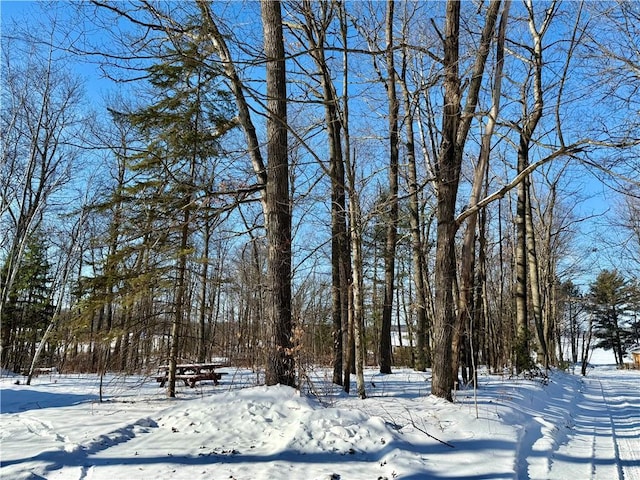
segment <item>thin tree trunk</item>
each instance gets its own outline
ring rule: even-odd
[[[207,312],[208,276],[211,224],[210,223],[210,215],[206,212],[204,229],[203,244],[202,267],[200,277],[201,284],[200,293],[200,297],[197,348],[197,357],[199,362],[204,362],[206,358],[205,331],[206,327]]]
[[[527,266],[526,243],[526,225],[525,221],[526,209],[526,183],[522,182],[518,185],[518,189],[516,212],[516,234],[515,257],[515,273],[516,277],[515,292],[516,324],[515,366],[518,373],[523,369],[527,368],[529,363],[529,338],[528,315],[528,297],[527,293],[528,283]],[[525,162],[519,152],[518,159],[518,172],[523,168],[523,162]]]
[[[353,335],[355,350],[355,369],[357,394],[362,399],[366,398],[366,393],[364,379],[364,364],[366,356],[364,340],[364,287],[363,268],[362,245],[362,214],[360,210],[359,198],[355,192],[355,185],[351,181],[350,188],[350,203],[351,237],[353,264],[352,272],[353,276]]]
[[[425,271],[419,200],[415,147],[414,118],[410,95],[406,82],[406,53],[403,49],[403,63],[402,74],[399,79],[402,93],[403,106],[405,114],[406,148],[406,157],[408,173],[408,203],[411,238],[412,263],[413,267],[413,280],[415,287],[416,333],[415,345],[416,343],[414,368],[419,371],[425,371],[427,367],[427,360],[430,355],[429,348],[427,314],[427,295],[425,283]]]
[[[310,49],[310,53],[321,73],[320,82],[321,82],[329,151],[329,174],[331,181],[331,229],[332,235],[331,252],[332,278],[333,360],[333,383],[342,385],[343,353],[343,331],[348,321],[348,290],[350,263],[348,230],[347,229],[344,162],[342,148],[341,122],[339,112],[339,101],[327,62],[325,53],[326,29],[333,14],[328,13],[326,4],[322,3],[322,12],[327,18],[316,19],[313,12],[313,2],[306,0],[303,3],[303,11],[307,22],[305,30]]]
[[[348,31],[347,16],[344,2],[338,2],[338,12],[340,27],[340,34],[342,42],[342,60],[343,80],[342,103],[342,128],[344,140],[343,163],[348,184],[344,184],[349,194],[349,218],[351,218],[350,208],[354,200],[352,195],[353,191],[352,187],[354,182],[353,177],[354,173],[352,167],[349,125],[349,75],[348,52]],[[343,309],[342,318],[347,320],[346,328],[343,327],[343,347],[344,355],[343,368],[344,372],[343,381],[343,389],[348,394],[350,390],[350,379],[355,356],[354,321],[354,276],[352,266],[352,253],[346,247],[344,252],[347,262],[343,262],[344,274],[348,287],[342,291],[347,293],[342,303]],[[349,224],[348,235],[345,242],[351,248],[352,243],[350,230],[354,226]]]
[[[533,214],[531,205],[530,182],[528,179],[524,182],[527,191],[526,200],[525,225],[526,229],[527,264],[530,282],[531,302],[535,326],[542,355],[543,355],[545,368],[549,368],[549,357],[548,353],[543,320],[543,310],[541,290],[539,275],[538,253],[536,247],[536,236],[533,223]]]
[[[481,358],[479,362],[488,366],[491,372],[496,368],[495,356],[492,351],[492,344],[491,340],[492,336],[490,323],[491,319],[489,312],[487,270],[487,263],[486,230],[487,218],[486,211],[481,211],[479,221],[479,241],[478,264],[478,297],[477,301],[478,317],[477,325],[483,325],[479,334],[479,340],[476,344],[480,350]],[[474,375],[477,377],[477,370]]]
[[[587,371],[588,363],[591,353],[591,344],[593,332],[593,317],[590,312],[588,322],[588,327],[586,331],[583,335],[582,345],[581,366],[581,375],[586,376]]]
[[[176,290],[175,309],[171,327],[171,343],[169,355],[169,368],[168,377],[167,396],[173,398],[176,396],[176,368],[179,351],[180,333],[180,328],[183,321],[185,297],[185,290],[187,263],[187,250],[189,235],[190,213],[190,206],[191,196],[189,195],[186,199],[184,206],[183,217],[183,224],[181,230],[181,240],[179,254],[178,276]]]

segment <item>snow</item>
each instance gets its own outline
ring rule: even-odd
[[[180,386],[177,399],[168,399],[152,377],[110,375],[105,378],[103,402],[99,402],[99,378],[91,375],[41,375],[26,387],[23,377],[0,377],[0,478],[5,479],[235,479],[293,479],[316,480],[379,479],[599,479],[640,480],[640,372],[595,365],[585,378],[553,370],[547,382],[482,373],[478,389],[458,391],[453,404],[430,395],[430,374],[400,368],[390,375],[382,375],[371,369],[365,371],[369,398],[362,400],[329,384],[327,370],[310,370],[302,392],[283,386],[264,387],[252,371],[229,368],[219,387],[207,382],[192,389]]]

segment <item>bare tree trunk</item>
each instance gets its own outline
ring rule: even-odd
[[[205,343],[206,316],[207,307],[208,279],[209,252],[210,248],[211,222],[209,213],[205,213],[204,224],[203,249],[202,260],[202,265],[200,277],[201,285],[200,290],[199,315],[197,341],[197,357],[199,362],[205,362],[207,351]]]
[[[516,260],[516,321],[517,327],[516,368],[519,370],[527,367],[530,362],[528,320],[528,282],[529,280],[532,294],[531,300],[538,339],[544,355],[547,356],[542,319],[542,314],[538,276],[538,267],[533,237],[529,185],[529,181],[526,177],[518,186],[518,196],[516,216],[517,237]],[[526,98],[527,89],[523,87],[523,124],[520,130],[518,149],[518,173],[524,173],[529,166],[529,148],[535,130],[543,114],[542,57],[542,39],[555,12],[555,0],[546,11],[544,20],[540,28],[536,27],[533,6],[531,0],[527,0],[526,5],[529,16],[529,29],[533,38],[532,58],[533,80],[533,108],[529,113]]]
[[[340,1],[339,6],[340,27],[343,46],[343,112],[342,123],[345,144],[344,155],[345,172],[347,181],[346,187],[349,197],[349,235],[351,250],[351,280],[349,292],[349,323],[345,341],[346,355],[344,366],[344,390],[348,393],[350,389],[350,376],[353,366],[356,376],[356,387],[358,395],[364,399],[366,395],[364,380],[364,360],[366,354],[363,350],[364,346],[364,317],[362,243],[362,213],[360,209],[360,199],[356,182],[355,155],[351,153],[349,128],[348,63],[348,33],[347,16],[344,3]]]
[[[415,136],[413,126],[414,118],[409,91],[406,84],[405,53],[403,49],[403,67],[400,79],[405,117],[406,141],[406,151],[408,174],[409,200],[409,218],[411,234],[411,244],[413,272],[413,279],[415,287],[416,331],[416,348],[414,368],[419,371],[425,371],[430,355],[427,316],[427,294],[425,282],[425,265],[421,227],[415,147]]]
[[[548,188],[544,208],[536,208],[540,224],[541,248],[536,248],[540,266],[539,270],[540,280],[542,332],[545,341],[548,360],[548,365],[557,365],[558,359],[562,359],[562,352],[558,340],[558,333],[559,320],[557,316],[562,314],[558,306],[562,300],[558,298],[562,287],[558,284],[556,272],[556,265],[558,261],[558,249],[565,240],[561,233],[566,227],[566,223],[560,219],[557,212],[558,192],[558,183],[563,176],[570,162],[566,162],[553,179],[549,178],[548,174],[544,175]],[[569,330],[569,340],[571,344],[575,344],[571,339],[571,331]],[[567,302],[570,308],[571,303]]]
[[[396,77],[394,57],[393,25],[394,17],[394,0],[387,0],[386,27],[386,53],[387,71],[386,88],[389,105],[388,123],[389,137],[389,169],[388,173],[389,189],[386,207],[388,212],[384,258],[385,286],[379,349],[380,373],[391,374],[392,353],[391,332],[394,292],[395,268],[395,256],[397,239],[398,221],[398,120],[399,104],[396,92]]]
[[[333,328],[332,332],[333,346],[333,383],[342,385],[343,355],[343,330],[348,322],[350,264],[346,220],[346,203],[344,187],[344,168],[342,154],[331,157],[334,162],[332,168],[332,210],[331,214],[332,230],[332,308]],[[338,134],[338,144],[340,144],[339,132]]]
[[[251,109],[244,93],[244,84],[240,78],[225,39],[217,27],[209,1],[197,0],[203,19],[203,29],[210,39],[220,58],[238,109],[238,123],[242,126],[248,146],[248,151],[258,183],[262,188],[261,197],[269,246],[268,263],[269,326],[271,330],[267,339],[271,344],[267,368],[267,383],[280,383],[293,386],[295,382],[295,373],[291,339],[292,328],[291,309],[291,220],[288,164],[286,98],[286,78],[282,24],[281,5],[279,1],[261,1],[262,20],[264,33],[264,46],[266,58],[267,100],[267,148],[268,168],[265,168],[255,127],[251,117]]]
[[[526,208],[526,186],[525,182],[521,182],[518,186],[518,191],[516,211],[516,234],[515,257],[515,273],[516,277],[515,292],[516,324],[515,366],[517,373],[529,365],[529,337],[528,314],[528,297],[527,292],[528,284],[527,267],[526,244],[526,226],[525,222]],[[523,161],[520,154],[518,156],[518,172],[523,168]]]
[[[559,313],[558,302],[558,290],[559,286],[556,280],[557,279],[555,265],[547,271],[548,278],[547,291],[548,292],[545,296],[546,301],[544,302],[545,308],[543,312],[543,321],[545,338],[547,345],[547,349],[549,360],[549,365],[558,366],[559,359],[562,362],[562,352],[559,348],[558,339],[558,317]]]
[[[491,1],[487,11],[486,20],[474,65],[465,107],[461,109],[461,81],[459,73],[460,2],[453,0],[447,1],[444,35],[444,103],[442,125],[442,136],[436,169],[437,207],[437,239],[435,272],[436,292],[433,332],[434,337],[432,379],[432,394],[451,401],[456,377],[453,370],[452,345],[456,327],[456,304],[453,293],[456,277],[455,239],[458,226],[455,219],[455,208],[460,177],[463,150],[472,118],[475,113],[484,70],[500,5],[500,0]]]
[[[437,217],[437,243],[435,273],[436,289],[435,305],[436,309],[433,328],[434,342],[433,349],[432,394],[451,401],[455,379],[452,374],[452,346],[455,310],[453,296],[453,286],[456,274],[454,243],[456,230],[454,218],[459,178],[460,164],[456,150],[457,133],[459,124],[460,80],[458,69],[459,50],[460,3],[454,0],[448,0],[446,10],[444,49],[444,104],[442,124],[442,138],[437,167],[437,194],[438,198]]]
[[[539,344],[544,360],[545,369],[549,367],[549,357],[543,319],[543,309],[539,271],[538,254],[536,246],[536,234],[534,230],[532,206],[531,205],[530,182],[527,178],[525,182],[527,191],[526,200],[525,225],[526,229],[527,264],[530,282],[531,302],[533,313],[534,322],[536,329]]]
[[[473,208],[480,200],[489,164],[491,144],[500,108],[502,73],[504,62],[504,44],[510,5],[510,0],[506,0],[504,6],[497,39],[496,65],[494,75],[494,82],[492,90],[492,104],[482,137],[478,163],[475,169],[471,193],[468,205]],[[454,375],[457,375],[460,345],[467,334],[471,336],[472,332],[466,332],[465,326],[469,324],[472,317],[471,306],[474,288],[474,269],[476,230],[478,213],[474,212],[467,219],[467,226],[464,234],[460,258],[460,293],[458,301],[458,312],[457,329],[453,341],[453,365]]]
[[[344,138],[343,164],[347,181],[345,187],[349,194],[349,218],[351,218],[350,206],[354,200],[352,195],[353,191],[352,187],[354,183],[351,155],[349,124],[349,74],[348,51],[348,31],[347,16],[344,2],[338,2],[338,14],[340,26],[340,34],[342,42],[342,60],[343,80],[342,103],[342,127]],[[343,389],[348,394],[350,390],[350,379],[355,356],[354,321],[355,317],[354,308],[354,275],[351,263],[353,253],[345,249],[345,256],[349,261],[343,264],[347,283],[346,296],[342,301],[343,311],[342,319],[347,319],[347,325],[343,327],[343,350],[344,354],[343,371]],[[349,246],[352,246],[350,229],[347,238]],[[348,226],[352,230],[353,225]]]
[[[172,398],[176,396],[176,368],[179,350],[180,334],[180,329],[183,322],[185,300],[187,261],[187,249],[189,236],[190,210],[191,196],[189,195],[184,203],[183,220],[183,224],[181,230],[181,239],[179,257],[178,275],[176,289],[175,309],[171,327],[171,343],[169,357],[169,366],[167,392],[167,396]],[[192,176],[194,166],[192,162]]]
[[[353,277],[353,335],[355,350],[355,369],[357,394],[362,399],[366,398],[366,394],[363,369],[366,356],[366,347],[364,343],[364,284],[362,248],[362,213],[360,209],[360,200],[355,188],[354,179],[355,172],[351,168],[350,195],[351,245],[352,245],[353,265],[352,271]]]
[[[280,384],[295,386],[295,370],[292,346],[291,285],[291,211],[289,185],[287,130],[287,107],[285,57],[280,1],[261,0],[262,21],[264,32],[264,48],[266,59],[267,109],[267,148],[268,164],[265,220],[268,243],[268,292],[270,296],[268,321],[270,329],[269,337],[270,349],[266,372],[267,385]]]
[[[494,357],[491,350],[492,346],[491,337],[491,316],[489,310],[489,294],[487,274],[487,250],[486,243],[487,218],[486,211],[480,212],[479,221],[478,268],[476,311],[476,326],[481,326],[478,336],[478,340],[475,347],[481,351],[479,353],[480,357],[479,362],[487,366],[491,369],[496,365],[492,361]],[[474,376],[477,377],[477,368],[474,372]],[[488,175],[486,182],[488,185]]]
[[[307,36],[310,53],[321,73],[320,82],[321,82],[329,151],[329,174],[331,181],[331,225],[332,241],[331,248],[332,278],[333,360],[333,383],[342,385],[343,353],[343,332],[348,322],[348,298],[350,271],[350,260],[346,213],[345,178],[344,162],[342,150],[342,140],[339,101],[325,54],[326,34],[330,23],[336,12],[330,8],[327,2],[318,2],[321,6],[319,19],[315,17],[313,7],[316,3],[306,0],[302,3],[306,24],[304,30]]]
[[[581,368],[581,375],[586,376],[587,371],[588,363],[591,353],[591,347],[593,331],[593,315],[589,312],[588,329],[584,332],[582,341]]]

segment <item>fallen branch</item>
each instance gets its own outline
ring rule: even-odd
[[[440,443],[451,448],[455,448],[455,446],[454,445],[450,443],[440,439],[427,432],[426,430],[416,425],[415,421],[414,421],[410,411],[406,409],[407,412],[412,426],[417,430]]]

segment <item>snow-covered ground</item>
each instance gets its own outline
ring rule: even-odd
[[[256,376],[249,371],[230,369],[219,386],[206,383],[193,389],[180,387],[177,399],[168,399],[152,378],[109,376],[103,389],[105,401],[98,403],[99,381],[94,375],[46,375],[36,378],[31,386],[14,384],[22,377],[0,377],[1,414],[0,419],[0,479],[188,479],[267,479],[340,480],[357,479],[581,479],[626,480],[640,479],[640,373],[596,365],[585,378],[561,372],[552,372],[547,385],[538,380],[527,380],[482,374],[479,389],[459,391],[453,405],[430,395],[430,374],[398,369],[391,375],[382,375],[367,369],[366,376],[369,399],[347,396],[331,386],[323,369],[311,372],[305,395],[287,387],[258,387]]]

